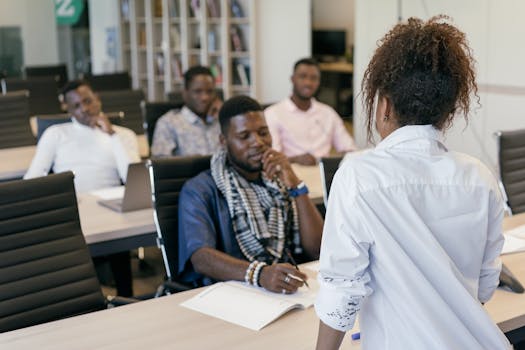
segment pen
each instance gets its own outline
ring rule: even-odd
[[[285,248],[285,251],[290,261],[297,271],[300,271],[298,266],[295,260],[291,254],[288,248]],[[309,288],[310,288],[306,280],[302,280],[303,283]],[[292,276],[294,275],[290,275],[290,277]]]
[[[354,340],[359,340],[360,338],[360,332],[355,332],[357,333],[353,333],[351,336],[351,339]]]

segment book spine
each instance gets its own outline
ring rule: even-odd
[[[216,0],[207,0],[209,12],[211,17],[220,17],[220,10]]]
[[[231,44],[234,51],[243,51],[243,46],[240,33],[240,30],[238,26],[232,25],[230,28],[230,30]]]
[[[242,8],[238,2],[239,1],[233,0],[231,0],[231,10],[233,17],[237,17],[239,18],[244,17],[243,11]]]
[[[191,8],[193,12],[193,17],[199,18],[200,16],[200,0],[191,0]]]
[[[178,80],[182,79],[182,69],[180,60],[175,56],[173,56],[172,63],[172,65],[173,75],[176,80]]]
[[[246,72],[245,67],[242,63],[238,63],[237,66],[237,72],[239,77],[240,83],[243,86],[249,86],[249,82],[248,77]]]

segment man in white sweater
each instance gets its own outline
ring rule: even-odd
[[[72,122],[52,126],[45,130],[38,143],[36,152],[29,169],[23,179],[27,179],[46,175],[52,170],[56,173],[72,170],[75,175],[75,187],[77,192],[84,192],[112,186],[118,186],[126,180],[128,165],[140,161],[137,139],[133,131],[126,128],[113,125],[102,111],[101,101],[88,84],[82,81],[71,81],[62,90],[68,113],[72,116]],[[129,251],[108,256],[115,279],[118,294],[122,296],[132,296],[131,271]]]
[[[84,81],[72,81],[64,87],[63,94],[72,122],[51,126],[45,131],[39,141],[36,152],[30,167],[24,177],[26,179],[47,175],[51,169],[56,173],[70,170],[75,173],[75,185],[77,192],[84,192],[106,187],[117,186],[126,180],[128,164],[140,161],[136,136],[132,130],[113,125],[102,111],[101,103],[98,97]]]

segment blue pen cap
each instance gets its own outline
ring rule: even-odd
[[[360,332],[356,332],[358,333],[354,333],[351,335],[351,339],[354,340],[359,340],[360,338]]]

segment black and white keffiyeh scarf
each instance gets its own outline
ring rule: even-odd
[[[231,167],[228,163],[225,150],[221,150],[213,155],[211,161],[211,170],[212,176],[218,188],[225,197],[227,202],[235,236],[242,252],[249,261],[258,260],[270,264],[281,259],[285,248],[291,246],[293,251],[300,251],[300,242],[298,218],[295,201],[288,197],[285,188],[263,176],[262,183],[249,182]]]

